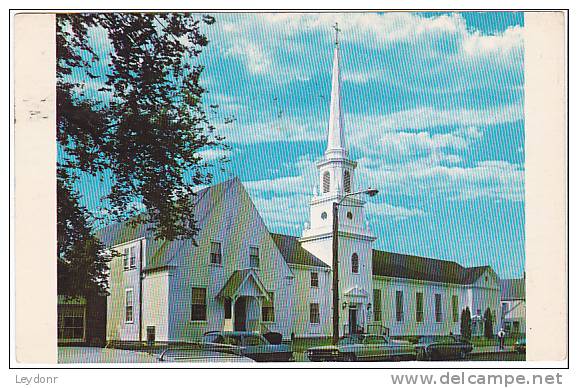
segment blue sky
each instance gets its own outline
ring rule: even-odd
[[[522,276],[524,264],[524,121],[523,13],[392,13],[314,14],[216,14],[216,23],[205,29],[211,43],[199,59],[207,66],[201,82],[210,90],[207,102],[221,105],[221,117],[234,116],[236,121],[220,130],[231,146],[226,172],[216,172],[216,182],[239,175],[271,231],[299,235],[308,217],[308,205],[316,180],[315,162],[324,153],[328,122],[333,31],[330,27],[337,21],[342,31],[342,95],[346,136],[350,157],[358,161],[356,187],[376,186],[381,193],[368,201],[368,219],[377,238],[374,248],[458,261],[464,265],[492,265],[501,277]],[[95,207],[98,192],[86,179],[83,189],[88,207]],[[208,150],[203,153],[208,158],[220,157],[223,151]]]

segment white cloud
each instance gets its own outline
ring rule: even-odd
[[[470,200],[482,198],[498,200],[523,201],[524,197],[524,171],[523,166],[505,161],[486,161],[478,162],[471,166],[449,166],[441,164],[433,158],[425,158],[402,164],[384,165],[381,161],[373,159],[363,159],[359,161],[358,173],[360,178],[377,188],[408,196],[434,197],[439,196],[452,200]]]
[[[272,60],[269,54],[264,51],[263,47],[254,42],[250,42],[245,40],[246,41],[239,41],[227,49],[225,53],[226,56],[233,56],[242,60],[246,65],[249,71],[254,74],[270,74]]]
[[[368,202],[367,207],[367,211],[368,215],[378,217],[386,217],[398,219],[406,219],[412,217],[418,217],[423,216],[427,213],[420,209],[410,209],[400,206],[396,206],[390,205],[386,203],[380,203]]]
[[[337,22],[342,32],[340,39],[345,45],[354,44],[374,50],[373,56],[387,55],[392,61],[402,60],[410,65],[403,69],[419,77],[435,77],[437,71],[454,73],[459,79],[452,83],[430,85],[430,89],[434,90],[442,86],[452,89],[470,87],[471,83],[490,82],[482,77],[468,77],[467,73],[476,72],[491,64],[501,69],[523,60],[523,27],[511,27],[500,33],[485,35],[468,27],[463,17],[459,13],[429,17],[409,12],[390,12],[382,13],[269,13],[234,15],[223,14],[218,19],[216,36],[228,55],[237,55],[252,74],[277,75],[276,82],[284,83],[290,80],[311,78],[311,72],[325,71],[323,66],[296,69],[288,66],[286,59],[290,56],[323,57],[322,64],[330,57],[325,50],[312,50],[303,36],[315,36],[319,39],[327,41],[329,50],[334,33],[331,27]],[[345,80],[356,82],[366,82],[371,79],[384,80],[388,75],[386,69],[372,67],[370,62],[363,65],[357,64],[353,70],[345,68],[343,74]],[[398,44],[405,44],[403,52],[397,53],[389,51]],[[415,83],[405,81],[398,85],[415,89]]]
[[[431,107],[424,107],[390,113],[382,115],[362,115],[354,114],[346,115],[346,123],[353,123],[352,127],[358,129],[375,133],[398,130],[417,130],[445,126],[458,126],[462,127],[479,126],[484,126],[516,122],[525,118],[522,104],[514,104],[512,105],[499,106],[482,109],[438,109]],[[356,131],[355,136],[359,135]]]
[[[429,153],[439,149],[446,149],[463,150],[467,148],[469,144],[467,139],[454,133],[444,134],[436,134],[432,135],[428,132],[411,133],[407,132],[388,132],[379,139],[380,152],[389,153],[393,152],[406,155],[411,154],[420,154],[425,152]]]

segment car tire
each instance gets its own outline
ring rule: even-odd
[[[428,356],[426,350],[424,349],[420,349],[416,357],[417,360],[420,361],[426,361],[428,360]]]

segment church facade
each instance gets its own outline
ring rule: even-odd
[[[468,307],[475,319],[481,319],[488,308],[494,318],[494,332],[500,329],[500,281],[490,266],[464,267],[455,262],[381,251],[372,248],[377,238],[365,218],[365,199],[355,194],[359,188],[355,178],[356,161],[349,159],[345,136],[341,99],[340,48],[336,41],[334,49],[330,114],[326,151],[317,164],[319,184],[310,202],[310,219],[300,236],[289,236],[270,232],[240,180],[236,178],[201,190],[195,197],[195,215],[200,231],[196,240],[156,241],[146,225],[133,227],[125,223],[113,224],[99,231],[99,236],[107,248],[122,253],[110,262],[110,293],[107,303],[107,341],[139,341],[184,342],[198,340],[204,332],[215,330],[277,331],[285,337],[328,337],[332,335],[332,290],[333,204],[338,202],[339,295],[340,335],[356,330],[367,331],[374,327],[384,327],[394,336],[440,335],[460,332],[461,311]]]

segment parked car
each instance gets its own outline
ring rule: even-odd
[[[514,349],[517,353],[521,354],[525,354],[526,352],[526,338],[524,337],[519,339],[518,339],[515,344]]]
[[[415,349],[409,342],[392,340],[383,335],[363,334],[353,334],[342,338],[337,345],[313,347],[307,350],[307,355],[310,361],[397,361],[411,359],[415,359]]]
[[[242,362],[255,362],[255,361],[247,357],[237,354],[213,351],[200,348],[192,348],[184,346],[185,347],[175,347],[166,349],[159,354],[158,359],[159,362],[193,362],[224,363],[235,362],[233,363]]]
[[[418,360],[436,360],[459,359],[465,359],[467,355],[473,350],[472,344],[467,341],[459,339],[453,336],[445,336],[439,337],[429,336],[425,336],[420,338],[418,342],[415,346]]]
[[[293,353],[290,347],[285,344],[271,344],[263,335],[252,332],[221,332],[213,331],[204,334],[202,343],[204,349],[218,352],[234,354],[246,357],[259,362],[284,361],[293,361]]]

